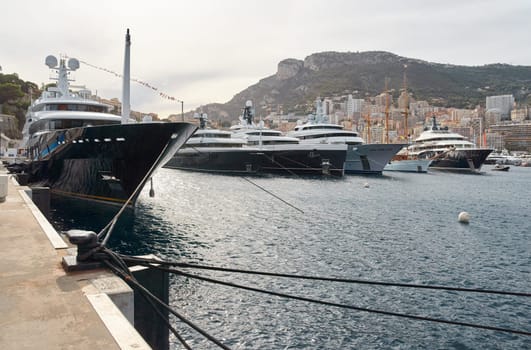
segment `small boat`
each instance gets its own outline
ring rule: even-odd
[[[497,164],[490,170],[497,171],[508,171],[510,168],[511,167],[507,165]]]
[[[384,167],[384,171],[391,171],[408,172],[423,173],[427,173],[429,165],[431,164],[432,160],[428,159],[403,159],[399,160],[393,159]]]

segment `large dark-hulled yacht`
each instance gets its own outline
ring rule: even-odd
[[[110,113],[110,106],[92,99],[89,91],[85,89],[74,91],[69,84],[69,73],[79,68],[79,61],[73,58],[61,57],[59,61],[53,56],[47,56],[46,65],[56,73],[57,84],[42,92],[42,96],[34,101],[27,112],[21,147],[26,150],[28,159],[26,170],[29,186],[43,186],[50,187],[52,194],[92,200],[106,203],[123,204],[129,199],[129,203],[134,205],[143,186],[150,178],[156,169],[163,165],[186,141],[193,133],[197,127],[189,123],[133,123],[128,114],[121,117]],[[126,56],[124,72],[124,87],[128,78],[128,50],[130,43],[129,31],[126,37]],[[125,110],[129,103],[128,95],[123,101]]]
[[[440,127],[437,123],[435,117],[433,117],[431,127],[427,127],[408,149],[409,154],[419,159],[428,159],[432,160],[428,169],[464,172],[479,173],[487,157],[492,151],[492,149],[478,147],[473,143],[469,141],[462,135],[449,131],[448,127]]]

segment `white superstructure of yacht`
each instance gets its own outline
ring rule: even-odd
[[[328,122],[328,117],[324,112],[322,100],[316,99],[316,115],[309,115],[306,123],[297,125],[294,130],[289,132],[288,136],[299,138],[302,144],[327,144],[344,145],[347,152],[345,163],[345,173],[376,174],[381,174],[385,166],[390,160],[403,146],[402,144],[365,144],[363,140],[356,131],[345,130],[342,125],[333,124]]]

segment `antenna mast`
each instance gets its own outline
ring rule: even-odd
[[[129,121],[130,113],[130,54],[131,38],[129,33],[129,29],[127,29],[125,41],[124,67],[123,79],[122,94],[122,119],[121,123],[126,125]]]

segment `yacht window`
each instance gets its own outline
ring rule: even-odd
[[[303,139],[310,139],[321,138],[340,137],[357,137],[359,136],[355,133],[326,133],[322,134],[316,134],[312,135],[298,136],[298,138]]]
[[[226,144],[224,143],[214,142],[212,143],[202,143],[199,145],[190,145],[186,144],[181,147],[182,148],[189,148],[194,149],[200,147],[211,147],[228,148],[232,148],[236,147],[240,148],[243,146],[240,144],[234,144],[230,143]]]
[[[107,111],[107,107],[105,106],[85,104],[64,104],[50,103],[52,104],[47,104],[44,109],[50,111],[60,110],[77,111],[100,112],[105,112]],[[43,109],[42,106],[41,109]]]

